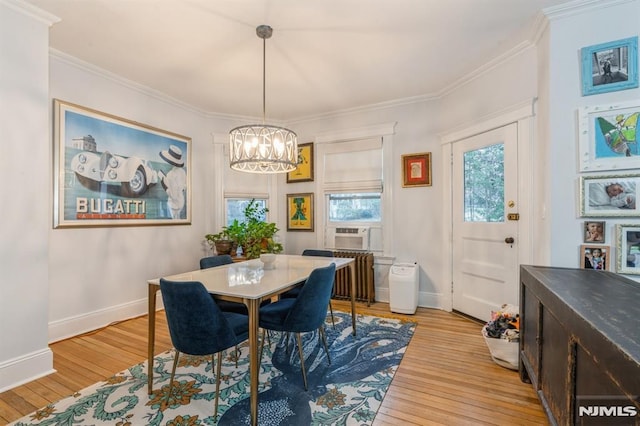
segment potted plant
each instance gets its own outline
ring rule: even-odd
[[[223,227],[219,233],[204,235],[207,242],[216,250],[217,254],[228,254],[235,255],[235,251],[239,245],[243,250],[243,255],[249,259],[259,258],[261,253],[272,253],[276,254],[283,251],[283,246],[274,240],[274,236],[279,230],[275,223],[265,222],[262,218],[268,212],[268,208],[262,208],[257,204],[255,199],[252,199],[243,211],[244,219],[241,223],[236,218],[231,225]]]
[[[233,242],[225,226],[219,233],[213,234],[206,234],[205,237],[206,240],[212,248],[214,248],[218,255],[230,254],[232,250]]]
[[[274,240],[274,236],[279,230],[275,223],[266,222],[261,219],[269,209],[259,207],[253,198],[244,211],[245,220],[244,223],[244,239],[242,245],[244,255],[249,259],[259,258],[261,253],[272,253],[276,254],[283,251],[283,246]]]

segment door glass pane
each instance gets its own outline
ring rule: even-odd
[[[504,222],[504,144],[500,143],[464,153],[464,222]]]

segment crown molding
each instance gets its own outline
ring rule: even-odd
[[[553,20],[583,13],[590,11],[601,9],[627,3],[632,3],[639,0],[574,0],[569,2],[543,9],[542,11],[548,19]]]
[[[46,24],[46,25],[51,26],[56,23],[61,21],[60,18],[33,5],[29,3],[25,2],[21,0],[0,0],[0,4],[1,4],[13,10],[35,19]]]
[[[526,39],[443,88],[437,92],[402,98],[340,110],[289,119],[278,120],[275,124],[290,126],[299,123],[333,118],[346,115],[392,108],[438,100],[448,95],[461,86],[467,84],[488,73],[515,57],[535,47],[549,25],[549,21],[594,10],[627,3],[632,3],[640,0],[574,0],[563,4],[543,9],[536,16]],[[143,94],[207,118],[228,120],[244,122],[258,120],[258,118],[224,113],[204,111],[174,98],[164,93],[127,79],[50,47],[50,55],[59,60],[122,85]],[[4,4],[13,9],[17,9],[51,25],[61,20],[21,0],[0,0],[0,4]]]
[[[50,47],[49,51],[50,57],[74,67],[111,81],[115,83],[142,94],[179,108],[196,114],[205,118],[216,118],[230,120],[246,120],[259,121],[254,117],[245,117],[228,114],[216,113],[209,112],[196,108],[191,105],[176,99],[162,92],[138,83],[106,70],[88,62],[84,61],[56,49]]]

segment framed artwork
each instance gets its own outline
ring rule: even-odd
[[[617,244],[617,272],[623,274],[640,274],[640,225],[624,224],[616,224]]]
[[[403,187],[426,186],[432,186],[431,171],[431,152],[424,152],[426,153],[407,154],[402,156],[402,163]]]
[[[620,174],[618,175],[584,176],[580,177],[580,213],[581,217],[605,217],[628,216],[639,216],[639,211],[636,205],[636,200],[640,186],[640,174]]]
[[[607,105],[583,107],[579,109],[579,161],[580,171],[591,171],[625,169],[631,169],[640,167],[640,150],[637,131],[638,119],[640,115],[640,101]]]
[[[582,95],[584,96],[622,90],[638,87],[638,36],[581,48],[582,76]]]
[[[605,221],[585,221],[583,225],[583,229],[584,243],[605,243]]]
[[[298,165],[296,169],[287,173],[287,183],[313,181],[314,179],[314,144],[312,143],[298,144]]]
[[[54,110],[54,227],[116,226],[137,225],[171,225],[191,223],[191,138],[165,131],[115,116],[55,99]]]
[[[610,271],[610,247],[603,245],[581,245],[580,249],[581,263],[581,268],[586,269],[603,270]]]
[[[287,231],[314,231],[314,198],[313,193],[299,193],[297,194],[287,194]]]

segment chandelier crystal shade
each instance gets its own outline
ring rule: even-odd
[[[257,26],[256,32],[258,36],[263,39],[263,124],[253,124],[236,127],[230,131],[230,143],[229,147],[230,167],[235,170],[252,173],[285,173],[296,169],[298,160],[297,137],[294,132],[283,127],[269,125],[265,124],[266,97],[265,93],[266,67],[266,39],[272,36],[272,28],[266,25]]]

